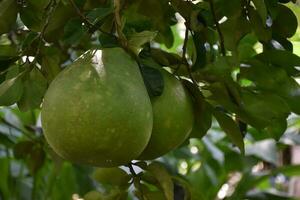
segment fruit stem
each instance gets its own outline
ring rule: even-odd
[[[135,177],[137,177],[138,176],[135,171],[132,165],[132,163],[128,163],[130,164],[126,165],[129,169],[131,174]]]

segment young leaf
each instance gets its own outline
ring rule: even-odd
[[[25,75],[24,79],[22,83],[24,88],[23,93],[20,99],[17,104],[18,104],[19,109],[22,111],[27,111],[31,109],[38,108],[39,108],[40,105],[45,92],[46,92],[47,86],[47,81],[38,69],[34,68],[33,68],[31,72],[26,76]]]
[[[238,125],[235,123],[233,119],[224,113],[220,111],[217,110],[213,112],[213,114],[218,122],[220,126],[231,140],[240,150],[243,154],[245,152],[244,147],[244,143],[242,134],[239,129]]]
[[[156,36],[157,34],[156,32],[148,31],[142,31],[144,32],[135,33],[130,35],[128,39],[128,44],[130,49],[137,55],[138,55],[142,48],[142,44],[143,45],[148,42],[152,41]]]
[[[23,86],[21,80],[21,76],[19,75],[15,77],[4,81],[4,82],[1,83],[0,88],[0,105],[7,106],[11,105],[17,102],[20,98],[23,92]]]

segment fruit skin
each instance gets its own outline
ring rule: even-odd
[[[42,108],[42,124],[46,139],[55,152],[64,158],[79,163],[102,167],[112,167],[127,164],[132,160],[138,157],[144,149],[150,139],[153,121],[151,103],[142,79],[140,72],[136,63],[120,48],[102,50],[102,63],[93,64],[88,60],[81,59],[61,72],[52,82],[45,96]]]
[[[164,70],[161,70],[164,80],[164,90],[161,96],[155,97],[151,99],[153,110],[153,128],[151,138],[146,148],[139,158],[139,159],[146,160],[154,159],[163,155],[174,149],[184,142],[189,135],[192,129],[194,121],[193,107],[191,98],[179,80],[177,79],[171,74]]]

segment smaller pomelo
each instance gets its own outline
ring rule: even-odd
[[[161,96],[151,98],[151,100],[153,111],[153,127],[150,141],[145,149],[139,158],[143,160],[147,160],[154,159],[163,155],[174,149],[182,144],[189,135],[193,127],[194,119],[192,100],[188,93],[185,89],[181,82],[171,74],[165,70],[161,70],[164,80],[164,88],[163,92]]]

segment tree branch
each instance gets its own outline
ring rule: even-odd
[[[120,13],[121,11],[121,0],[114,0],[114,4],[115,10],[114,9],[115,19],[115,23],[116,29],[118,36],[119,41],[123,48],[126,49],[127,49],[127,45],[128,46],[126,37],[122,31],[122,22]]]

